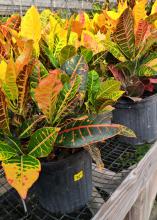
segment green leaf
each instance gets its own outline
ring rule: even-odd
[[[23,154],[23,153],[20,147],[20,143],[17,139],[16,141],[13,137],[6,137],[5,142],[15,150],[17,150],[15,151],[19,154]]]
[[[124,126],[116,124],[107,124],[106,118],[103,114],[102,116],[98,115],[99,116],[92,116],[86,119],[87,120],[77,121],[70,123],[66,126],[60,131],[56,141],[56,144],[61,147],[68,148],[78,148],[93,144],[94,143],[102,141],[115,136],[116,135],[123,135],[123,134],[129,137],[135,137],[135,135],[133,131],[129,129]],[[127,129],[127,132],[124,131]]]
[[[23,139],[24,138],[30,137],[36,124],[40,122],[47,117],[43,115],[40,115],[40,116],[35,119],[36,120],[31,119],[23,122],[21,127],[20,128],[21,133],[19,137],[19,138]]]
[[[113,42],[110,40],[106,40],[105,42],[105,46],[108,51],[117,59],[122,62],[126,61],[126,59],[122,52],[120,50],[117,44],[118,43]]]
[[[60,67],[59,66],[59,63],[57,59],[54,55],[52,51],[50,51],[48,47],[44,47],[44,49],[43,49],[46,55],[49,59],[50,63],[56,68]]]
[[[10,160],[3,161],[2,165],[5,172],[6,177],[9,184],[16,189],[20,196],[24,199],[26,198],[28,189],[32,186],[34,182],[38,179],[40,170],[41,170],[41,166],[39,160],[29,155],[21,155],[23,156],[18,156],[8,159]]]
[[[0,161],[2,161],[10,159],[12,157],[17,155],[18,153],[19,152],[15,149],[17,148],[14,148],[7,143],[2,141],[0,141]]]
[[[97,100],[103,100],[110,99],[114,101],[115,101],[119,98],[121,97],[124,92],[125,91],[122,91],[120,90],[121,84],[122,83],[113,79],[107,79],[106,81],[101,83],[100,89],[99,93],[97,97]]]
[[[89,102],[94,105],[95,103],[96,98],[100,88],[100,81],[98,73],[94,70],[93,70],[89,72],[88,73],[87,89],[88,97],[88,102]]]
[[[77,74],[81,76],[82,80],[81,86],[80,87],[80,91],[81,91],[85,92],[87,83],[87,79],[88,67],[87,63],[85,61],[84,57],[79,55],[76,55],[70,59],[66,61],[62,67],[63,70],[69,75],[73,78]]]
[[[91,60],[93,56],[93,52],[91,50],[84,47],[79,48],[81,49],[81,53],[83,56],[86,62],[89,63]]]
[[[66,46],[61,49],[59,57],[60,65],[63,65],[66,61],[67,60],[74,56],[76,53],[76,48],[75,47],[71,45],[68,45]]]
[[[113,38],[114,40],[118,45],[123,54],[129,59],[134,57],[135,47],[134,47],[135,42],[134,31],[134,19],[131,10],[128,8],[124,10],[124,11],[120,17],[118,23],[116,27],[116,31],[113,34]]]
[[[65,83],[64,86],[59,95],[58,100],[56,104],[56,111],[54,113],[54,117],[52,121],[52,124],[59,123],[65,116],[70,115],[73,111],[77,104],[77,97],[76,95],[78,91],[81,84],[81,80],[79,75],[76,75],[74,79],[69,83]]]
[[[28,146],[29,155],[36,157],[44,157],[48,156],[53,149],[53,146],[55,141],[58,134],[59,128],[47,127],[43,127],[45,128],[38,129],[31,137]]]

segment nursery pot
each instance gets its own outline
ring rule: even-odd
[[[128,99],[123,99],[119,100],[115,106],[115,110],[113,112],[113,123],[118,123],[126,126],[130,128],[135,131],[137,138],[132,138],[122,137],[121,135],[120,140],[121,140],[128,143],[137,144],[151,143],[157,139],[157,94],[153,95],[145,98],[138,102],[133,102],[132,100]]]
[[[65,159],[59,160],[56,162],[50,162],[42,163],[42,170],[37,184],[39,201],[42,206],[50,212],[59,214],[68,213],[72,212],[84,206],[89,200],[91,196],[92,192],[92,161],[91,157],[87,151],[81,149],[81,151],[71,155]]]

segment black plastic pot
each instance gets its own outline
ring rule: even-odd
[[[145,98],[139,102],[134,102],[128,99],[122,100],[121,100],[116,104],[115,109],[113,112],[113,123],[117,123],[125,125],[134,130],[136,134],[137,138],[134,138],[120,137],[121,140],[128,143],[137,144],[151,143],[157,139],[157,94]]]
[[[50,212],[59,214],[68,213],[72,212],[84,206],[89,200],[91,196],[92,192],[92,160],[88,152],[83,150],[75,154],[71,155],[65,159],[55,162],[42,163],[42,169],[37,185],[39,201],[42,206]]]

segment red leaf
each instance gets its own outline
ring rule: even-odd
[[[108,65],[108,67],[109,71],[110,70],[113,75],[115,79],[121,82],[125,81],[124,80],[124,76],[123,73],[112,64]]]
[[[145,41],[150,34],[150,29],[151,25],[145,20],[140,20],[138,24],[138,27],[136,32],[135,41],[135,45],[138,46],[144,41]]]

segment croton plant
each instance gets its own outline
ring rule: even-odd
[[[55,68],[54,61],[55,56],[48,56],[53,65],[52,70],[43,58],[43,47],[45,50],[45,44],[49,46],[50,55],[57,55],[57,49],[53,50],[52,44],[48,45],[47,36],[54,33],[53,27],[54,23],[53,16],[51,15],[52,22],[45,28],[44,22],[47,22],[47,18],[39,14],[35,7],[31,7],[23,18],[15,14],[4,23],[0,24],[0,57],[1,61],[0,66],[0,127],[1,131],[0,152],[0,160],[8,181],[11,186],[15,188],[24,200],[27,195],[27,191],[38,178],[41,167],[41,158],[53,157],[54,150],[57,148],[63,149],[67,148],[73,149],[90,146],[94,143],[105,140],[118,134],[134,137],[134,132],[124,126],[116,124],[106,123],[106,117],[103,115],[98,117],[97,113],[101,110],[106,109],[103,105],[103,100],[116,100],[115,95],[110,96],[111,84],[115,83],[117,91],[119,91],[119,96],[123,93],[120,89],[119,82],[116,84],[112,78],[110,82],[101,82],[97,73],[93,71],[89,72],[84,56],[76,53],[69,57],[60,57],[60,63],[59,68]],[[57,31],[57,26],[62,24],[62,20],[56,17],[55,27]],[[96,75],[97,81],[97,89],[92,83]],[[55,40],[60,40],[61,35],[58,35]],[[89,111],[91,104],[94,110]],[[48,36],[50,41],[55,39]],[[65,35],[69,33],[69,29],[67,29]],[[104,94],[104,88],[107,88]]]

